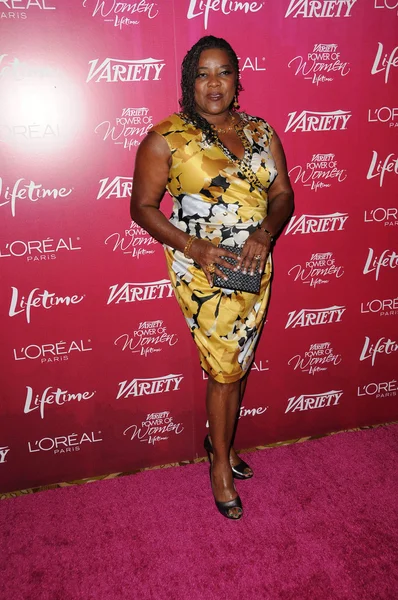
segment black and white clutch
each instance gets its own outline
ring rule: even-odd
[[[218,287],[238,291],[249,292],[254,294],[258,294],[260,290],[261,280],[261,274],[258,264],[253,275],[249,272],[245,274],[241,271],[234,271],[233,269],[237,262],[237,260],[229,257],[222,257],[231,264],[231,269],[219,265],[218,267],[227,277],[226,281],[215,273],[213,277],[213,284]],[[223,244],[219,244],[218,248],[226,249],[240,257],[242,250],[242,246],[233,247]]]

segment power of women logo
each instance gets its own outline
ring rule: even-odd
[[[295,69],[295,76],[301,76],[305,79],[318,86],[321,83],[332,82],[335,76],[345,77],[350,71],[349,63],[342,60],[337,44],[332,44],[316,43],[311,52],[309,52],[305,59],[302,55],[298,55],[289,61],[288,67]]]
[[[144,137],[153,126],[153,118],[148,107],[124,107],[120,115],[113,120],[104,120],[96,126],[94,132],[100,135],[102,140],[112,142],[116,145],[123,146],[124,149],[130,150],[138,146]]]
[[[83,0],[83,7],[91,9],[92,18],[97,16],[102,18],[104,22],[109,23],[120,30],[124,27],[137,25],[140,23],[139,18],[144,17],[150,20],[154,19],[159,13],[158,2],[148,2],[144,0],[129,3],[125,2],[119,2],[115,0]]]
[[[114,232],[107,236],[104,243],[111,248],[112,251],[128,255],[135,259],[139,259],[155,254],[155,248],[160,246],[158,242],[153,238],[142,228],[136,223],[133,220],[129,229],[125,229],[123,233],[118,232]]]
[[[331,342],[319,342],[310,345],[309,349],[303,354],[295,354],[287,363],[294,368],[293,369],[313,375],[317,373],[326,371],[331,366],[336,366],[341,363],[342,359],[341,354],[334,351]]]
[[[296,165],[289,170],[289,175],[294,183],[300,183],[311,191],[317,191],[331,187],[333,183],[342,183],[347,177],[347,169],[340,168],[334,154],[330,153],[317,153],[312,155],[311,160],[302,165]]]
[[[162,411],[164,412],[153,413],[149,413],[144,421],[142,421],[140,426],[134,424],[128,427],[123,433],[123,435],[128,435],[131,441],[135,439],[141,442],[153,445],[159,442],[168,440],[170,435],[180,435],[184,430],[182,422],[174,422],[170,411]]]
[[[300,281],[304,284],[308,284],[309,286],[314,288],[320,285],[328,284],[333,279],[335,280],[341,278],[344,274],[344,267],[337,264],[332,252],[319,252],[311,255],[310,259],[303,263],[298,263],[289,269],[288,274],[294,277],[294,281]]]

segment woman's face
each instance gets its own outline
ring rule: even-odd
[[[194,95],[197,112],[205,118],[220,115],[227,112],[235,94],[237,76],[226,51],[219,49],[209,49],[203,51],[200,56],[198,64],[194,90]]]

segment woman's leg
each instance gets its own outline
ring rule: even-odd
[[[209,423],[210,436],[213,448],[212,471],[212,486],[215,499],[220,502],[226,502],[232,500],[237,497],[237,493],[234,487],[232,473],[229,460],[229,453],[233,436],[237,413],[239,408],[240,392],[241,381],[225,384],[217,382],[209,375],[207,389],[206,405]],[[240,509],[235,508],[230,511],[240,513]]]
[[[234,425],[234,429],[231,443],[230,454],[230,462],[233,467],[239,464],[241,460],[237,454],[233,447],[236,431],[238,425],[240,408],[242,404],[243,399],[246,388],[248,377],[250,371],[239,381],[240,385],[239,393],[240,391],[239,399],[239,403],[235,421]],[[245,474],[251,474],[252,472],[251,467],[245,469]]]

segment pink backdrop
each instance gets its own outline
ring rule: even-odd
[[[1,320],[0,487],[2,491],[188,459],[201,454],[206,422],[204,403],[205,381],[190,336],[169,285],[162,247],[130,220],[128,210],[135,153],[139,143],[152,124],[178,109],[180,63],[187,49],[204,33],[225,37],[238,52],[242,70],[241,109],[268,119],[283,140],[296,197],[296,212],[274,247],[275,274],[270,308],[243,406],[236,446],[241,447],[396,419],[398,336],[397,252],[398,2],[394,0],[273,0],[241,2],[230,0],[174,0],[122,3],[111,0],[0,0],[0,110]],[[170,212],[170,198],[164,198],[164,211]]]

